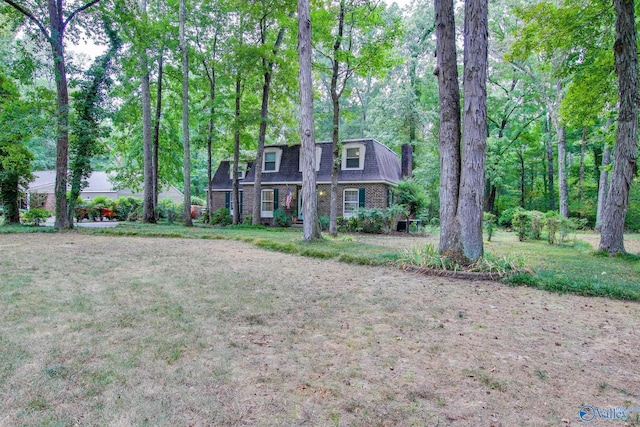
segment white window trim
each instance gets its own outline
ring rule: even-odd
[[[262,173],[275,173],[279,172],[279,170],[281,162],[282,153],[282,149],[278,148],[265,148],[263,153],[262,164]],[[265,166],[266,162],[266,154],[269,153],[276,153],[275,170],[266,170]]]
[[[356,217],[358,213],[359,205],[360,201],[359,194],[360,196],[359,189],[357,188],[347,188],[343,190],[343,210],[342,210],[344,219],[345,218],[349,218]],[[351,213],[347,214],[347,212],[345,208],[347,204],[346,197],[346,193],[349,192],[355,192],[357,196],[356,201],[356,206],[355,213]],[[352,203],[354,202],[350,202],[348,203]]]
[[[246,163],[240,163],[238,166],[238,180],[244,179],[246,175],[247,165]],[[233,180],[233,162],[231,162],[230,165],[229,176],[230,180]]]
[[[266,218],[273,218],[274,213],[275,208],[276,210],[276,206],[274,190],[272,189],[263,189],[262,191],[261,189],[260,207],[261,213],[261,217]],[[273,203],[274,209],[273,207],[274,210],[268,211],[263,210],[264,204],[264,196],[266,192],[270,192],[272,196],[271,197]]]
[[[318,170],[319,172],[322,153],[322,147],[320,146],[316,146],[315,149],[315,162],[316,162],[315,167],[316,173]],[[299,171],[302,172],[302,147],[300,147],[299,154]]]
[[[366,145],[361,143],[348,143],[343,145],[342,156],[342,170],[364,170],[364,162],[366,149]],[[358,148],[360,153],[359,160],[359,166],[356,168],[351,167],[347,167],[347,149]]]

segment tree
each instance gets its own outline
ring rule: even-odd
[[[143,210],[142,222],[152,223],[156,222],[154,184],[153,148],[151,124],[151,106],[150,83],[150,74],[147,47],[144,45],[148,42],[144,38],[144,34],[138,34],[137,42],[141,44],[139,47],[139,63],[141,74],[141,92],[143,139],[143,175],[144,187]],[[139,0],[139,9],[144,24],[148,21],[147,10],[147,0]]]
[[[260,123],[257,152],[254,168],[254,199],[252,215],[252,225],[260,225],[260,206],[262,165],[269,113],[269,101],[276,55],[278,54],[283,41],[286,28],[283,24],[278,31],[275,41],[269,51],[264,51],[267,47],[267,41],[269,22],[269,17],[277,11],[274,10],[265,10],[259,21],[260,33],[260,46],[262,50],[261,60],[263,75],[262,98],[260,116]],[[280,7],[280,3],[273,6]]]
[[[67,192],[67,176],[69,137],[69,98],[67,74],[67,66],[65,56],[64,41],[65,31],[70,22],[78,15],[100,2],[102,0],[91,0],[85,3],[76,3],[71,9],[71,13],[66,13],[62,1],[47,0],[47,6],[48,16],[36,16],[37,5],[30,9],[13,0],[2,0],[21,13],[38,28],[50,45],[52,53],[57,93],[57,152],[55,194],[56,199],[55,214],[55,228],[60,229],[68,227],[66,190]],[[44,24],[48,22],[48,27]]]
[[[184,209],[183,213],[186,226],[192,226],[191,208],[191,182],[190,177],[191,161],[190,156],[191,156],[189,135],[189,56],[186,38],[186,0],[180,0],[179,12],[180,32],[180,46],[182,54],[182,78],[183,82],[182,99],[182,119],[183,141],[183,172],[184,176],[183,181],[183,190],[184,196],[183,203]]]
[[[482,224],[484,193],[484,170],[486,143],[486,84],[488,37],[487,21],[488,17],[488,0],[467,0],[465,4],[464,49],[464,74],[463,81],[464,93],[462,154],[456,141],[459,137],[459,111],[456,107],[456,98],[459,106],[459,94],[450,74],[456,66],[455,37],[455,22],[453,14],[453,1],[435,1],[437,32],[438,77],[441,90],[441,119],[440,126],[445,128],[445,132],[440,132],[441,156],[441,220],[451,215],[454,219],[441,222],[440,252],[444,255],[464,264],[472,263],[483,256]],[[453,141],[443,139],[450,136]]]
[[[86,184],[86,179],[90,176],[92,171],[91,162],[94,156],[102,151],[99,140],[103,133],[101,126],[101,120],[105,117],[101,107],[105,97],[104,92],[111,83],[108,76],[114,57],[122,44],[109,21],[105,21],[105,29],[110,41],[110,48],[105,54],[98,58],[86,73],[86,80],[81,83],[80,89],[75,95],[75,107],[77,111],[77,117],[72,122],[72,138],[70,142],[70,176],[71,186],[68,204],[67,219],[70,228],[72,228],[76,204],[82,189]]]
[[[24,141],[28,135],[29,126],[26,122],[30,114],[27,105],[21,101],[17,86],[0,70],[0,203],[3,207],[4,212],[5,224],[20,224],[19,197],[21,188],[25,188],[32,179],[31,168],[32,154],[24,145]]]
[[[439,121],[440,191],[440,210],[439,214],[441,226],[439,248],[440,253],[447,256],[458,257],[461,250],[459,227],[456,216],[459,194],[459,181],[461,164],[460,151],[461,128],[460,117],[460,106],[454,14],[453,0],[435,0],[434,4],[436,20],[436,52],[437,64],[434,74],[438,77],[439,97]]]
[[[301,145],[302,155],[302,190],[305,195],[302,208],[304,217],[303,232],[303,239],[307,242],[318,240],[321,236],[317,212],[317,200],[314,196],[316,191],[315,152],[313,105],[312,58],[311,27],[309,0],[298,0],[298,36],[299,70],[300,116]]]
[[[618,124],[616,135],[616,143],[613,154],[613,169],[611,175],[611,181],[605,206],[600,244],[599,248],[613,254],[625,252],[623,235],[626,212],[629,205],[629,194],[634,176],[636,172],[638,117],[638,69],[637,36],[633,0],[614,0],[614,7],[616,15],[615,27],[616,39],[613,47],[615,59],[615,68],[618,79],[618,89],[619,101]]]
[[[381,75],[391,64],[391,50],[398,31],[396,22],[387,23],[383,19],[384,6],[367,1],[361,2],[350,0],[340,0],[336,5],[329,1],[327,9],[318,10],[319,21],[323,23],[316,32],[317,36],[316,51],[320,57],[317,63],[330,79],[328,90],[332,107],[332,161],[329,233],[333,236],[337,235],[338,185],[338,177],[340,170],[340,155],[341,151],[340,138],[340,101],[354,75]],[[333,25],[334,14],[338,16],[337,23]]]

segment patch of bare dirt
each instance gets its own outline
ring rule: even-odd
[[[30,272],[30,283],[21,290],[2,291],[0,336],[23,346],[28,354],[0,383],[0,425],[37,424],[46,418],[84,425],[115,425],[410,426],[580,426],[579,409],[585,405],[601,408],[640,406],[640,304],[549,293],[528,288],[511,288],[496,282],[427,277],[391,268],[357,266],[264,251],[240,242],[201,240],[116,238],[70,235],[0,236],[0,249],[7,263],[15,262],[21,272]],[[59,365],[113,373],[115,379],[88,393],[83,375],[59,379],[42,374],[45,368]],[[16,295],[9,306],[9,292],[22,292],[36,307],[49,291],[49,308],[67,302],[83,303],[90,308],[31,310]],[[626,425],[610,420],[595,425]],[[636,418],[626,420],[627,425],[640,425]],[[42,257],[59,253],[55,260]]]

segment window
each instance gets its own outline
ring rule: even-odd
[[[282,150],[278,148],[265,148],[263,155],[263,166],[262,170],[266,173],[275,172],[279,172],[280,163],[282,152]]]
[[[225,206],[229,211],[230,215],[234,214],[233,192],[231,191],[226,191],[225,194]],[[243,191],[239,191],[239,199],[240,215],[242,215],[243,209]]]
[[[344,189],[343,210],[343,217],[346,218],[356,217],[358,213],[359,203],[359,189]]]
[[[243,164],[239,164],[238,167],[238,180],[244,179],[246,172],[247,168],[247,164]],[[229,177],[232,181],[233,179],[233,162],[230,163]]]
[[[342,163],[342,170],[360,170],[364,169],[365,145],[360,143],[351,143],[347,144],[344,144],[343,150]]]
[[[269,218],[273,217],[274,210],[276,209],[278,201],[278,189],[266,189],[261,191],[261,217]]]
[[[315,159],[316,163],[315,164],[315,170],[319,172],[321,159],[322,151],[322,147],[318,146],[316,146]],[[302,169],[302,147],[300,147],[299,154],[299,170],[301,173]]]
[[[267,171],[275,171],[276,169],[276,161],[277,157],[275,152],[269,152],[265,153],[265,165],[264,170]]]

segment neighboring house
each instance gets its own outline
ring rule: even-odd
[[[37,171],[33,173],[35,180],[31,182],[26,190],[27,198],[27,207],[43,207],[53,212],[55,209],[55,171]],[[142,192],[135,193],[129,189],[115,189],[110,180],[110,176],[107,172],[99,171],[94,171],[87,180],[88,185],[82,189],[80,197],[85,201],[89,201],[99,196],[105,196],[110,199],[114,200],[122,196],[144,197]],[[159,194],[159,200],[168,198],[178,203],[183,202],[183,196],[181,192],[173,186]]]
[[[348,217],[356,216],[359,208],[384,208],[392,205],[392,190],[403,177],[410,175],[410,169],[403,175],[399,157],[390,149],[374,139],[343,140],[342,156],[338,182],[338,216]],[[301,145],[272,145],[265,147],[262,168],[262,184],[260,198],[261,224],[272,225],[274,210],[280,209],[302,221],[302,178],[300,154]],[[317,195],[319,216],[329,215],[332,159],[331,142],[318,142],[316,146]],[[214,209],[225,208],[232,209],[232,161],[222,161],[212,180],[211,187]],[[252,213],[254,197],[254,184],[255,168],[246,164],[239,164],[239,186],[241,218]],[[412,164],[409,158],[405,163]]]

